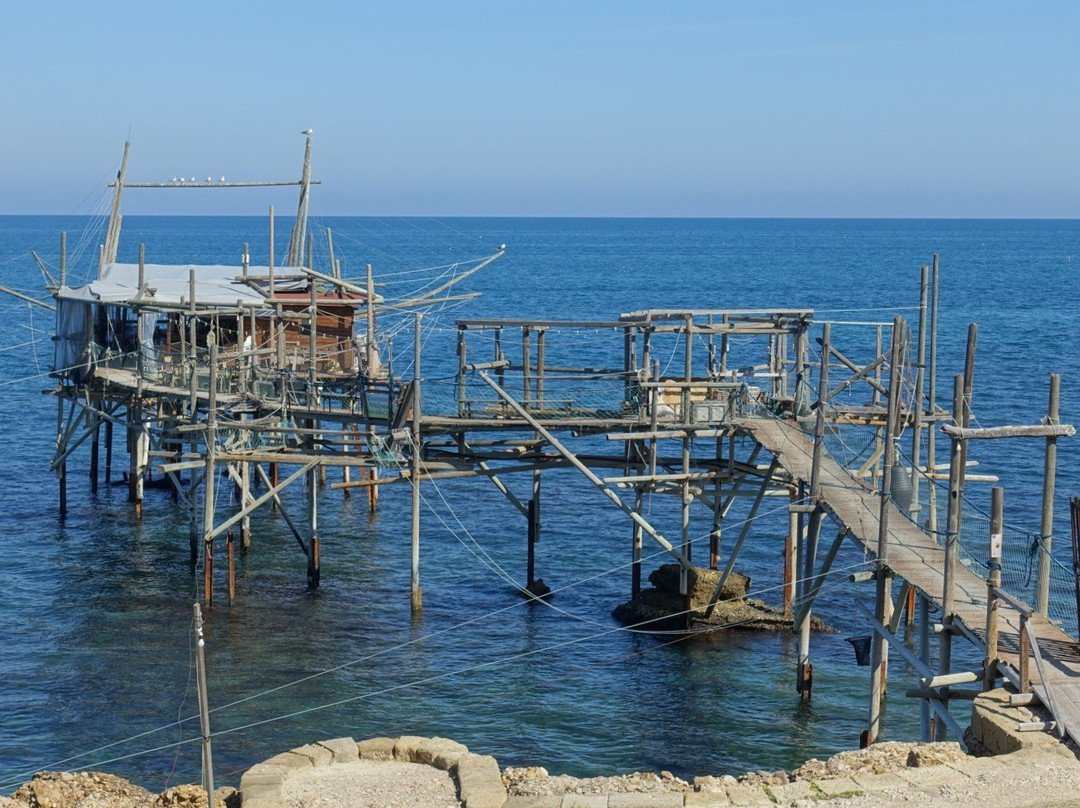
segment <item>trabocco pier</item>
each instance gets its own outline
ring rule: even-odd
[[[746,543],[779,540],[755,534],[755,515],[766,497],[787,498],[790,530],[782,540],[784,604],[800,643],[796,687],[809,700],[813,684],[811,616],[817,596],[843,543],[852,541],[876,560],[862,577],[875,591],[869,634],[870,709],[863,744],[878,736],[890,648],[919,673],[907,694],[921,704],[924,740],[963,736],[947,705],[1006,682],[1016,703],[1042,702],[1054,718],[1045,728],[1080,739],[1080,648],[1076,641],[1077,579],[1052,556],[1056,442],[1075,433],[1058,419],[1058,376],[1049,378],[1048,409],[1020,426],[972,427],[977,331],[969,330],[965,367],[939,388],[937,257],[922,268],[917,319],[862,323],[817,321],[812,310],[638,310],[595,322],[521,318],[457,320],[456,356],[433,358],[456,374],[424,379],[423,308],[464,295],[452,286],[501,256],[500,249],[447,282],[391,307],[379,294],[370,266],[365,279],[343,279],[328,231],[328,265],[315,268],[307,219],[311,179],[309,137],[301,179],[287,183],[129,183],[126,148],[96,278],[81,286],[68,286],[62,238],[57,277],[45,270],[56,313],[55,358],[56,452],[50,463],[58,476],[61,514],[76,460],[92,487],[126,476],[131,506],[141,515],[146,485],[166,485],[189,514],[190,562],[201,566],[205,604],[235,596],[235,555],[259,550],[250,515],[271,508],[294,535],[310,587],[320,583],[319,511],[361,491],[375,510],[382,485],[411,486],[411,605],[421,611],[421,490],[427,481],[455,479],[508,499],[520,514],[526,598],[546,595],[534,561],[545,509],[543,477],[553,469],[575,469],[596,488],[596,506],[625,513],[629,595],[640,593],[643,549],[655,543],[677,566],[683,595],[693,563],[721,572],[711,603],[683,610],[688,628],[711,612]],[[138,264],[117,263],[122,197],[127,189],[298,185],[299,204],[287,254],[275,260],[273,209],[268,220],[269,263],[251,266],[244,244],[240,266],[162,265],[140,248]],[[995,488],[991,513],[975,514],[965,503],[969,444],[983,439],[1044,442],[1042,523],[1036,535],[1007,536],[1001,487]],[[396,345],[379,330],[381,315],[414,311],[413,345]],[[656,524],[642,502],[662,493],[677,499],[680,518]],[[969,642],[985,660],[978,670],[955,670],[952,647]],[[1026,587],[1020,564],[1030,542],[1038,542],[1038,579]],[[691,541],[690,512],[703,510],[712,521],[707,543]],[[917,652],[894,639],[902,623],[918,632]],[[740,499],[750,516],[725,531],[729,510]],[[524,498],[503,481],[520,473],[532,481]],[[660,375],[658,357],[679,356],[680,373]],[[281,497],[290,486],[306,487],[303,509]],[[222,484],[239,491],[233,506],[214,493]],[[409,377],[394,370],[405,354]]]

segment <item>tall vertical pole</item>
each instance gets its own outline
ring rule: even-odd
[[[912,412],[911,476],[912,496],[909,512],[915,520],[921,508],[920,501],[921,478],[920,471],[921,448],[923,425],[923,397],[925,377],[926,336],[928,292],[928,267],[924,265],[921,269],[919,314],[915,379],[914,404]]]
[[[689,433],[685,433],[682,442],[682,461],[683,479],[681,485],[681,552],[688,560],[691,555],[690,519],[690,507],[693,501],[693,497],[690,492],[689,478],[690,470],[690,442]],[[692,350],[694,334],[693,315],[687,314],[685,318],[684,351],[684,385],[682,393],[682,422],[689,426],[692,421],[692,397],[691,393],[692,375]],[[683,607],[686,611],[688,620],[690,615],[690,606],[688,572],[685,566],[680,565],[680,593],[686,597]]]
[[[189,271],[188,313],[189,336],[188,341],[189,389],[189,420],[191,426],[196,426],[198,417],[198,384],[196,339],[197,341],[196,299],[196,280],[195,271],[192,267]],[[198,486],[194,468],[189,475],[188,495],[189,499],[189,534],[190,564],[196,565],[199,555],[199,536],[196,492]],[[192,429],[190,440],[190,449],[193,456],[197,452],[198,433]]]
[[[890,499],[891,481],[895,463],[899,425],[903,354],[903,320],[898,316],[893,319],[887,418],[881,486],[876,568],[875,620],[886,626],[890,618],[892,573],[888,566]],[[873,635],[871,653],[871,693],[868,728],[864,746],[875,743],[880,733],[881,708],[885,693],[887,679],[888,641],[876,630]]]
[[[918,593],[918,626],[919,656],[923,663],[929,666],[930,662],[930,599],[921,593]],[[929,742],[934,740],[934,729],[932,724],[930,703],[925,699],[920,699],[920,741]]]
[[[951,654],[955,605],[955,586],[959,549],[959,528],[961,523],[964,465],[964,441],[954,436],[950,442],[949,492],[943,577],[942,612],[943,630],[940,637],[939,658],[939,670],[943,675],[951,672]],[[964,374],[954,376],[953,417],[958,426],[964,426]]]
[[[366,331],[365,348],[366,356],[365,383],[379,374],[379,354],[376,344],[375,297],[373,271],[372,264],[366,264]],[[373,484],[368,487],[369,512],[373,513],[377,510],[379,486]],[[378,477],[378,466],[372,465],[368,471],[372,482]],[[368,439],[369,447],[374,444],[375,428],[372,424],[369,428]],[[388,409],[388,419],[392,416]]]
[[[67,502],[66,457],[61,462],[57,469],[59,494],[59,514],[61,518],[66,517]],[[64,393],[62,387],[57,393],[57,435],[56,442],[58,455],[65,451],[63,418],[64,410]]]
[[[274,229],[275,223],[274,206],[270,204],[269,209],[268,232],[268,298],[272,301],[275,297],[275,268],[274,264],[275,258],[275,238]]]
[[[411,608],[413,613],[421,612],[423,594],[420,585],[420,508],[421,440],[421,328],[422,312],[416,312],[414,322],[414,371],[412,403],[413,407],[411,428],[412,446],[411,481]]]
[[[796,566],[798,584],[796,588],[801,608],[815,574],[817,546],[824,514],[821,492],[820,474],[825,428],[825,413],[827,402],[831,345],[831,324],[827,322],[823,324],[819,387],[816,408],[816,417],[809,492],[809,504],[813,506],[805,533],[800,534],[797,547],[802,563]],[[812,695],[813,667],[810,661],[810,613],[808,610],[799,628],[800,634],[797,689],[803,700],[809,700]]]
[[[194,602],[194,619],[196,642],[197,681],[202,742],[202,786],[207,795],[207,806],[214,806],[214,788],[211,734],[210,729],[205,660],[203,621],[200,605]]]
[[[216,442],[217,372],[218,349],[215,332],[211,331],[207,336],[210,366],[209,370],[207,428],[205,433],[206,445],[204,484],[203,539],[204,555],[204,600],[209,607],[213,604],[213,535],[215,508]]]
[[[1001,586],[1002,580],[1003,522],[1003,489],[999,487],[992,487],[989,547],[987,608],[986,627],[986,657],[984,663],[984,674],[983,691],[994,689],[998,672],[999,646],[998,601],[995,590]]]
[[[934,254],[931,273],[931,291],[930,328],[929,346],[930,350],[927,384],[927,410],[933,419],[930,424],[927,437],[927,455],[926,466],[929,477],[934,472],[936,464],[936,442],[937,428],[936,413],[937,375],[937,335],[938,313],[939,271],[938,255]],[[928,530],[935,534],[938,530],[937,487],[931,479],[928,485],[928,516],[926,523]]]
[[[1036,611],[1046,617],[1048,608],[1052,543],[1054,501],[1056,482],[1056,458],[1057,454],[1056,437],[1047,436],[1044,459],[1044,472],[1038,567],[1038,581]],[[1059,424],[1060,384],[1060,374],[1051,374],[1048,409],[1046,423],[1054,425]]]

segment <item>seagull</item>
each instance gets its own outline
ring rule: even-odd
[[[172,179],[172,182],[175,183],[178,181],[178,178],[174,176]]]
[[[312,135],[313,133],[313,129],[309,128],[301,132],[301,134],[308,135]]]

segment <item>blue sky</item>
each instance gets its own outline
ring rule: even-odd
[[[155,180],[181,175],[277,180],[298,175],[305,127],[315,129],[315,174],[324,181],[314,205],[322,215],[1077,217],[1080,209],[1080,10],[1072,3],[924,2],[653,2],[592,0],[529,2],[364,2],[339,0],[167,3],[100,1],[6,3],[0,34],[0,104],[6,124],[0,137],[0,213],[87,213],[98,201],[131,129],[130,179]],[[203,192],[148,193],[127,199],[127,212],[264,212],[265,196]]]

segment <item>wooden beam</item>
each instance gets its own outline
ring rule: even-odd
[[[1013,426],[1005,426],[985,428],[963,428],[950,424],[943,424],[942,429],[948,436],[963,440],[990,439],[1025,437],[1072,437],[1077,433],[1074,426],[1067,424],[1048,424]]]

